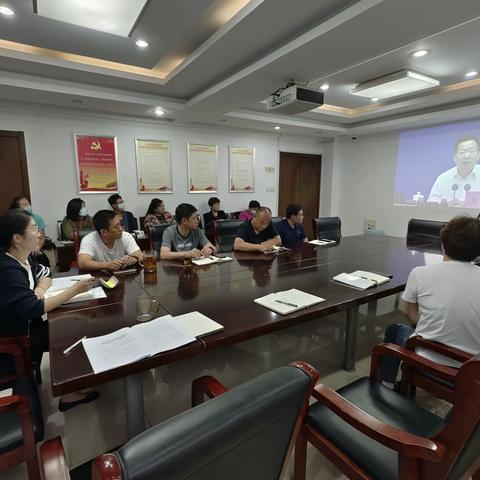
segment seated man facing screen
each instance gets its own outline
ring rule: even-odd
[[[410,336],[417,335],[476,355],[480,354],[480,296],[477,289],[480,284],[480,268],[472,263],[480,254],[480,219],[464,216],[456,216],[441,230],[440,236],[444,253],[444,261],[438,264],[416,267],[410,273],[402,298],[403,302],[401,309],[411,324],[393,324],[386,328],[384,341],[404,346]],[[393,357],[385,357],[382,361],[382,379],[387,382],[395,382],[400,361]],[[443,365],[458,367],[460,364],[438,353],[423,349],[417,349],[418,354]]]
[[[198,228],[199,221],[197,209],[192,204],[182,203],[175,209],[175,214],[177,225],[172,225],[166,228],[163,235],[160,256],[162,260],[167,259],[181,259],[190,257],[197,258],[210,255],[217,252],[216,247],[210,243],[202,229]]]
[[[304,217],[303,209],[299,204],[291,203],[286,207],[286,218],[276,225],[276,228],[281,238],[282,244],[284,247],[291,248],[297,248],[304,242],[309,241],[306,235],[302,224]]]
[[[94,215],[93,220],[94,226],[96,231],[85,236],[82,240],[78,256],[78,267],[82,270],[99,270],[104,269],[115,271],[142,262],[143,256],[141,251],[131,234],[123,230],[120,216],[109,210],[100,210]]]
[[[256,210],[254,217],[251,220],[244,223],[239,227],[234,243],[234,250],[239,251],[255,251],[264,252],[271,251],[274,246],[280,245],[281,240],[274,225],[272,223],[272,214],[270,209],[266,207],[261,207]]]

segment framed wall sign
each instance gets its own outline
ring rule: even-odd
[[[169,141],[135,139],[136,158],[137,168],[137,187],[139,193],[150,193],[154,192],[169,193],[173,193],[171,157],[171,147]]]
[[[229,192],[254,192],[255,147],[247,147],[229,146]]]
[[[189,193],[216,193],[218,188],[218,145],[208,145],[187,143],[188,155],[188,167]]]

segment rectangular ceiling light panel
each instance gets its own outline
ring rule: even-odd
[[[433,78],[414,72],[406,70],[397,72],[374,79],[357,85],[350,93],[354,95],[370,98],[384,99],[412,93],[437,86],[441,83]]]
[[[37,14],[52,19],[108,33],[127,37],[136,23],[139,16],[148,0],[40,0],[36,0]]]

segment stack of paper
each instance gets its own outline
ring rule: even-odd
[[[225,262],[232,261],[234,260],[230,257],[226,256],[227,257],[217,257],[213,255],[210,256],[192,260],[194,264],[199,266],[212,264],[217,263],[221,263]]]
[[[372,288],[387,282],[390,281],[390,277],[370,272],[358,270],[350,274],[342,273],[334,277],[333,276],[333,280],[351,287],[363,290],[370,288]]]
[[[315,240],[311,240],[307,243],[323,246],[326,245],[338,243],[334,240],[324,239],[317,240],[319,239],[313,239]]]
[[[197,311],[195,311],[186,314],[174,317],[175,321],[176,321],[186,330],[191,334],[197,338],[214,333],[221,331],[225,328],[222,325],[216,322]]]
[[[81,340],[93,370],[96,374],[102,372],[135,362],[141,359],[146,358],[165,351],[171,350],[195,341],[195,337],[187,331],[169,314],[146,323],[142,323],[131,327],[127,327],[107,335]]]
[[[254,300],[254,302],[273,311],[282,315],[289,314],[325,301],[325,299],[301,291],[296,289],[291,289],[289,290],[270,294]]]
[[[45,295],[45,299],[51,298],[61,293],[74,285],[79,281],[94,278],[89,274],[85,274],[83,275],[78,275],[54,278],[51,285],[48,289]],[[104,291],[101,287],[97,287],[85,292],[77,295],[73,297],[65,303],[73,303],[102,298],[106,298],[106,295]]]

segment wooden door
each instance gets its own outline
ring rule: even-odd
[[[6,212],[15,196],[24,195],[30,199],[30,195],[27,164],[24,137],[23,132],[13,131],[0,131],[0,215]]]
[[[302,206],[305,216],[303,226],[308,237],[311,239],[313,234],[311,224],[311,219],[318,217],[319,211],[320,186],[321,168],[321,155],[315,155],[303,154],[280,152],[279,189],[278,216],[285,216],[286,212],[286,208],[289,203],[297,203]]]

